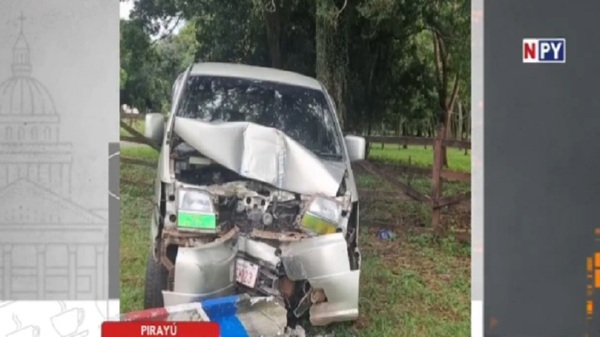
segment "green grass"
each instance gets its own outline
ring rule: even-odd
[[[430,209],[426,204],[412,202],[373,200],[363,198],[361,212],[362,227],[360,238],[363,261],[361,276],[360,317],[356,322],[332,325],[325,328],[310,328],[308,323],[303,325],[310,332],[334,332],[336,337],[351,336],[380,337],[441,337],[468,336],[470,332],[470,247],[451,239],[433,240],[430,235],[417,230],[430,223]],[[149,245],[149,220],[152,208],[150,200],[153,194],[152,184],[155,174],[154,169],[122,164],[121,169],[121,312],[142,309],[145,266]],[[121,150],[122,157],[156,160],[157,152],[147,147],[126,147]],[[357,181],[360,188],[370,188],[382,190],[393,190],[378,177],[367,175],[358,175]],[[385,227],[396,234],[396,238],[388,241],[379,240],[376,235],[380,227],[369,226],[374,221],[390,225]],[[452,223],[469,221],[449,214],[443,218]]]
[[[406,336],[441,337],[468,336],[470,329],[470,278],[469,249],[451,240],[435,242],[427,235],[409,234],[393,241],[382,241],[375,239],[375,227],[362,230],[361,248],[364,256],[361,274],[360,316],[357,322],[337,325],[325,328],[313,328],[312,331],[319,333],[330,331],[334,332],[336,337],[347,336]]]
[[[442,196],[448,197],[456,194],[468,192],[470,191],[470,184],[466,182],[454,181],[444,181],[442,187]],[[431,194],[432,186],[432,180],[428,177],[414,177],[410,180],[403,177],[406,182],[412,187],[418,191],[422,193],[427,195]]]
[[[405,150],[402,145],[394,144],[385,144],[383,150],[380,143],[373,143],[370,149],[369,158],[387,163],[408,165],[410,160],[411,165],[421,167],[432,167],[433,157],[433,152],[431,146],[408,146]],[[454,171],[463,172],[471,172],[471,160],[470,151],[466,156],[464,150],[449,148],[447,150],[449,169]]]
[[[120,250],[121,266],[121,308],[122,312],[142,309],[143,303],[144,277],[147,253],[149,252],[150,234],[150,217],[152,209],[153,183],[156,171],[148,167],[121,164],[121,176],[122,180],[121,185],[121,246]],[[157,152],[147,147],[121,147],[121,156],[139,159],[152,159],[157,160]]]
[[[385,144],[383,150],[380,143],[374,143],[370,149],[369,160],[387,164],[406,165],[410,165],[418,167],[429,168],[433,167],[433,151],[431,146],[408,146],[405,150],[402,145],[392,144]],[[460,172],[470,173],[471,169],[471,157],[469,151],[466,156],[464,150],[449,148],[447,150],[449,170]],[[398,176],[401,180],[418,191],[426,195],[431,194],[432,184],[431,176],[423,176],[415,175],[411,177],[407,176]],[[457,181],[444,181],[442,188],[442,195],[446,197],[470,191],[470,183]],[[394,188],[379,178],[373,177],[377,181],[367,182],[367,188],[374,183],[380,186],[384,186],[390,192]]]
[[[147,146],[142,145],[136,146],[121,146],[121,157],[137,159],[149,161],[158,161],[158,152],[151,148]],[[122,165],[121,170],[121,176],[123,176],[124,168]],[[125,171],[131,168],[130,166],[126,166]]]

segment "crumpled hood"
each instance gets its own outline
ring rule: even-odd
[[[245,177],[267,183],[281,189],[307,195],[322,194],[332,197],[336,196],[345,173],[346,167],[343,162],[323,161],[310,151],[278,129],[263,126],[248,122],[233,122],[218,124],[207,123],[197,120],[180,117],[175,117],[174,126],[174,132],[188,144],[213,161]]]

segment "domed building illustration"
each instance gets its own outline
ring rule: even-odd
[[[107,219],[77,204],[71,197],[72,143],[60,141],[60,116],[49,91],[39,80],[35,79],[30,56],[30,47],[24,35],[23,26],[24,16],[20,16],[20,30],[12,50],[11,77],[0,83],[0,300],[40,300],[49,299],[92,300],[106,297],[107,253]]]

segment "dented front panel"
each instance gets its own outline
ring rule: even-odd
[[[178,251],[175,266],[174,291],[178,292],[199,294],[210,293],[226,288],[234,284],[234,267],[236,252],[233,246],[228,242],[214,242],[190,248],[180,247]]]
[[[327,299],[327,302],[314,303],[309,311],[311,323],[316,326],[322,326],[337,322],[357,320],[359,312],[359,292],[360,270],[349,271],[313,278],[308,280],[313,288],[322,290]]]
[[[356,319],[358,315],[358,303],[360,270],[351,271],[347,248],[347,244],[343,235],[338,233],[320,236],[291,243],[282,248],[281,258],[287,274],[293,280],[308,280],[313,290],[322,293],[326,300],[318,303],[313,303],[310,309],[310,320],[313,325],[326,325],[334,322],[352,320]]]
[[[237,122],[218,124],[214,124],[186,118],[177,117],[174,124],[174,131],[187,143],[207,157],[219,164],[245,177],[264,182],[281,189],[309,195],[321,193],[330,196],[335,196],[343,178],[344,170],[340,170],[337,166],[330,168],[323,163],[317,156],[277,129],[271,128],[248,122]]]
[[[279,267],[281,263],[281,259],[276,255],[277,248],[263,242],[249,239],[241,235],[238,239],[237,248],[239,253],[252,257],[261,262],[270,269],[275,270]]]
[[[293,280],[306,280],[327,275],[342,273],[350,270],[346,241],[340,232],[335,234],[323,235],[290,243],[281,247],[281,257],[287,276]]]
[[[360,270],[351,270],[343,234],[338,233],[309,238],[281,245],[279,255],[276,248],[268,244],[241,236],[237,238],[235,247],[230,241],[222,242],[215,242],[194,248],[180,248],[175,265],[175,286],[173,291],[163,291],[165,305],[174,305],[198,301],[203,299],[220,297],[236,293],[235,272],[235,259],[251,256],[273,270],[282,265],[288,278],[294,281],[308,281],[310,292],[323,294],[323,300],[314,299],[309,310],[312,325],[325,325],[335,322],[357,319],[358,313],[358,303]],[[272,290],[271,295],[280,295],[277,290]]]
[[[171,115],[167,124],[165,141],[160,155],[156,186],[156,212],[152,224],[152,237],[157,246],[158,258],[171,271],[172,287],[163,291],[164,305],[186,303],[244,292],[271,295],[281,302],[290,302],[290,296],[301,297],[303,309],[292,307],[286,308],[295,313],[308,311],[313,325],[325,325],[333,322],[357,319],[360,272],[360,255],[354,256],[359,221],[349,219],[358,200],[354,178],[345,147],[340,161],[324,160],[279,130],[247,122],[210,123]],[[192,190],[203,194],[192,208],[181,203],[181,190]],[[171,266],[166,257],[168,244],[178,246],[177,254]],[[194,211],[210,215],[211,225],[195,222],[205,218],[190,216]],[[240,283],[237,275],[239,266],[250,266],[244,277],[251,279]],[[182,85],[176,88],[177,104],[186,86]],[[180,80],[185,84],[187,74]]]

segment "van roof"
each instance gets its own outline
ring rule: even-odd
[[[190,72],[191,75],[218,76],[250,79],[274,82],[304,87],[322,91],[322,86],[316,79],[293,72],[271,68],[247,65],[242,64],[226,63],[207,62],[205,63],[198,63],[193,65]]]

